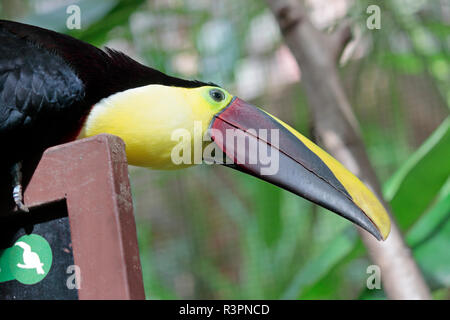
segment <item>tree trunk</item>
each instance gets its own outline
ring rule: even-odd
[[[286,42],[296,59],[302,72],[302,84],[304,85],[315,129],[315,133],[325,148],[329,152],[356,175],[382,199],[380,184],[371,165],[361,138],[359,126],[349,103],[338,75],[336,64],[339,55],[349,38],[350,31],[349,27],[338,28],[334,34],[328,35],[322,33],[313,26],[302,3],[294,0],[267,0],[269,6],[277,20]],[[373,262],[380,267],[383,286],[385,292],[390,299],[430,299],[431,295],[420,271],[411,255],[411,251],[404,242],[402,235],[391,215],[392,226],[390,235],[385,242],[378,242],[367,231],[357,228]]]

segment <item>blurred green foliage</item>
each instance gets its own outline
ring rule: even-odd
[[[405,230],[413,225],[435,199],[440,190],[443,186],[448,178],[450,171],[450,161],[443,161],[443,159],[450,159],[450,118],[447,118],[442,124],[405,163],[385,184],[385,199],[390,202],[392,210],[394,211],[400,227]]]
[[[385,298],[382,290],[366,290],[367,267],[371,264],[354,228],[346,221],[289,193],[250,177],[225,169],[205,166],[178,172],[158,172],[132,168],[131,177],[135,201],[139,241],[146,293],[150,299],[194,298],[279,299],[312,299]],[[450,103],[449,17],[444,15],[437,1],[381,1],[382,28],[376,31],[365,28],[367,1],[356,1],[349,9],[347,14],[368,44],[362,57],[349,61],[342,69],[342,78],[358,118],[370,157],[384,186],[384,193],[414,255],[437,299],[448,299],[450,294],[450,120],[448,111]],[[96,45],[109,44],[118,39],[132,47],[135,54],[148,64],[162,71],[186,77],[172,62],[182,54],[194,59],[197,68],[187,76],[215,82],[236,89],[236,73],[246,59],[260,60],[273,56],[283,43],[279,37],[273,46],[262,53],[252,53],[248,46],[250,30],[256,20],[270,15],[262,0],[198,1],[178,0],[168,1],[120,0],[78,1],[82,14],[82,30],[67,30],[65,26],[65,5],[43,12],[35,12],[37,1],[24,1],[20,16],[15,14],[10,2],[0,1],[2,16],[65,32]],[[287,84],[281,90],[262,92],[254,102],[273,108],[272,112],[287,120],[302,132],[310,131],[305,97],[299,84]]]

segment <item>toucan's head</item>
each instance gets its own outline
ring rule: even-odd
[[[102,133],[111,133],[124,139],[129,164],[160,169],[173,169],[195,164],[212,157],[217,161],[224,159],[218,153],[226,155],[226,165],[255,176],[310,200],[347,218],[371,233],[379,240],[386,239],[390,230],[389,216],[374,194],[357,178],[332,157],[294,129],[277,118],[231,94],[222,88],[212,85],[200,85],[196,87],[182,87],[151,84],[117,93],[98,102],[92,109],[85,123],[80,137],[90,136]]]

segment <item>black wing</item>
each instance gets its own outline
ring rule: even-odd
[[[66,63],[58,56],[15,36],[4,30],[0,30],[0,132],[7,132],[19,126],[25,127],[51,113],[60,111],[65,108],[69,108],[76,102],[82,99],[84,90],[82,82]]]
[[[57,55],[7,31],[0,24],[0,144],[2,149],[6,151],[4,155],[14,158],[18,157],[19,149],[46,147],[52,138],[44,134],[55,135],[59,133],[51,130],[61,126],[54,122],[59,122],[58,115],[62,115],[84,98],[84,88],[82,82],[71,68]],[[39,134],[41,141],[35,136],[31,135]]]

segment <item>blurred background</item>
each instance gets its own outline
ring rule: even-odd
[[[146,294],[148,299],[385,299],[384,290],[367,290],[367,268],[371,263],[354,227],[347,221],[287,192],[224,167],[205,165],[179,171],[162,172],[131,167],[130,172]],[[356,0],[308,0],[307,4],[313,23],[322,30],[331,31],[344,19],[351,22],[354,39],[347,46],[340,60],[340,71],[345,88],[361,127],[364,141],[383,188],[383,192],[436,299],[450,299],[450,58],[450,0],[406,0],[376,1],[381,10],[381,29],[370,30],[366,27],[367,7],[375,1]],[[313,139],[306,99],[301,85],[302,73],[282,38],[276,21],[263,0],[80,0],[0,0],[0,17],[32,24],[69,34],[98,46],[106,46],[123,51],[138,61],[172,75],[215,82],[237,95],[262,107]],[[77,4],[81,13],[81,30],[69,30],[66,25],[67,6]]]

